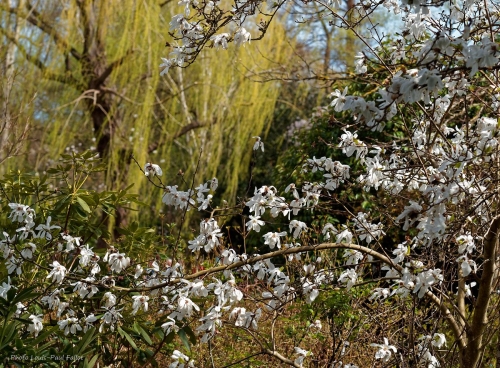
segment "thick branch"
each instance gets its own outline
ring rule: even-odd
[[[349,249],[356,250],[369,255],[393,267],[395,266],[391,259],[382,254],[371,249],[357,244],[335,243],[324,243],[316,246],[306,246],[283,249],[250,258],[246,260],[233,263],[228,265],[224,265],[215,267],[197,272],[182,278],[173,279],[166,282],[151,287],[133,288],[113,287],[117,290],[129,292],[145,292],[158,289],[181,282],[183,280],[190,280],[208,276],[208,275],[242,267],[246,265],[250,265],[266,259],[298,253],[331,249]],[[396,269],[401,268],[396,266]]]
[[[206,122],[194,121],[193,122],[189,124],[184,126],[175,134],[173,138],[176,139],[184,135],[190,131],[192,130],[206,126],[207,124]]]
[[[451,313],[451,312],[441,300],[435,295],[431,291],[427,291],[426,295],[434,304],[438,306],[441,312],[444,316],[446,320],[447,320],[460,347],[460,350],[463,351],[466,347],[467,341],[464,328],[461,327]]]
[[[105,70],[93,81],[94,88],[98,88],[104,83],[107,78],[113,71],[116,67],[121,65],[125,60],[125,59],[134,51],[130,50],[123,56],[117,60],[116,60],[107,66]]]
[[[482,347],[482,340],[485,329],[488,323],[488,309],[492,293],[492,286],[496,269],[496,252],[498,240],[498,234],[500,227],[500,215],[493,220],[487,233],[484,238],[483,247],[483,252],[484,260],[482,276],[481,276],[479,292],[475,306],[474,313],[472,319],[470,336],[465,359],[467,360],[470,367],[474,367],[478,364],[479,354]]]
[[[250,265],[263,260],[285,255],[313,251],[333,249],[350,249],[359,251],[365,254],[369,255],[401,272],[402,270],[401,266],[397,265],[388,257],[374,250],[357,244],[335,243],[324,243],[316,246],[306,246],[283,249],[250,258],[246,260],[233,263],[229,265],[219,266],[197,272],[182,278],[173,279],[166,282],[151,287],[135,288],[111,287],[114,289],[127,292],[147,292],[181,282],[183,280],[191,280],[232,269],[240,268],[246,265]],[[466,347],[466,342],[463,330],[444,302],[434,295],[431,291],[427,291],[426,296],[441,310],[449,324],[460,346],[461,350]]]
[[[274,357],[283,362],[289,365],[297,368],[301,368],[302,366],[297,365],[294,361],[291,360],[284,357],[284,356],[277,352],[269,349],[264,349],[263,352],[264,353]]]
[[[197,120],[194,121],[182,127],[178,132],[174,134],[173,139],[175,139],[179,138],[187,133],[192,130],[196,129],[201,128],[208,125],[206,122],[201,122]],[[158,148],[160,144],[158,142],[154,142],[154,143],[148,146],[148,153],[152,153],[154,151]]]

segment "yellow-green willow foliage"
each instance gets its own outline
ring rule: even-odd
[[[116,189],[134,184],[133,191],[140,192],[143,202],[160,204],[161,193],[148,184],[135,164],[129,158],[132,153],[141,165],[150,162],[159,164],[164,170],[163,183],[182,184],[181,179],[175,175],[180,171],[193,175],[197,166],[196,185],[215,176],[224,183],[228,196],[234,196],[239,180],[247,177],[253,141],[252,136],[266,135],[280,87],[279,81],[258,84],[252,77],[275,70],[284,70],[292,58],[293,46],[285,36],[283,24],[275,20],[264,39],[237,49],[222,50],[208,49],[187,69],[172,70],[160,78],[160,57],[167,57],[170,50],[164,43],[170,39],[168,33],[170,17],[184,10],[174,2],[160,7],[160,2],[132,0],[90,0],[54,1],[11,0],[0,4],[0,30],[3,44],[16,45],[15,80],[12,90],[17,106],[25,105],[27,97],[37,93],[37,97],[31,105],[32,126],[31,137],[26,146],[26,155],[11,160],[0,168],[4,172],[9,169],[24,166],[42,171],[62,153],[91,148],[100,153],[108,164],[107,174],[101,179]],[[12,24],[19,24],[17,37]],[[190,175],[184,178],[191,184]]]

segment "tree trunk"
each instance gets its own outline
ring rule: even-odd
[[[120,65],[122,60],[111,63],[107,62],[104,40],[102,33],[103,24],[100,13],[95,4],[80,0],[79,5],[82,15],[82,26],[84,30],[84,51],[82,57],[83,74],[88,90],[94,98],[86,99],[93,125],[94,133],[97,143],[97,151],[101,159],[106,160],[111,158],[113,139],[118,128],[121,124],[121,117],[116,107],[116,98],[106,90],[106,81],[114,68]],[[105,172],[105,181],[111,184],[113,189],[121,189],[123,181],[127,174],[130,161],[128,152],[122,152],[119,156],[121,162],[115,162],[110,171]],[[119,235],[116,229],[127,224],[127,212],[121,208],[116,209],[113,235],[116,239]],[[109,224],[109,219],[105,219],[105,224]],[[107,215],[103,213],[103,219]],[[98,244],[103,245],[102,240]]]
[[[13,34],[15,41],[7,44],[5,57],[4,72],[4,77],[5,81],[3,86],[2,117],[0,124],[0,150],[4,151],[6,155],[0,155],[0,162],[9,157],[11,153],[10,150],[9,138],[11,134],[13,122],[13,118],[11,115],[9,105],[9,101],[15,77],[15,66],[14,68],[16,49],[16,45],[19,39],[20,31],[21,29],[20,24],[22,20],[16,16],[17,17],[10,17],[9,19],[13,18]],[[24,8],[25,4],[25,0],[19,0],[17,6],[18,10]],[[6,24],[9,29],[11,24]]]

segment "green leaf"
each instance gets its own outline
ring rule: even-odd
[[[96,363],[99,356],[99,354],[98,354],[93,357],[92,358],[89,362],[85,364],[85,368],[92,368]]]
[[[83,355],[83,353],[85,349],[96,337],[97,336],[94,336],[95,331],[95,327],[91,327],[84,335],[79,343],[76,348],[75,355]]]
[[[138,350],[137,346],[131,336],[121,328],[119,326],[118,329],[118,333],[127,340],[133,349]]]
[[[133,324],[136,329],[147,343],[150,345],[154,344],[153,343],[151,339],[147,333],[143,328],[144,327],[140,326],[137,322]]]
[[[180,338],[182,342],[188,351],[190,351],[191,350],[190,345],[189,339],[184,329],[184,328],[178,331],[178,335]]]
[[[90,208],[86,202],[80,197],[76,197],[77,201],[82,208],[82,209],[88,213],[90,213],[92,212]]]
[[[190,341],[192,345],[196,345],[197,341],[196,335],[194,333],[190,326],[186,326],[182,329],[185,330],[187,334],[189,337]]]

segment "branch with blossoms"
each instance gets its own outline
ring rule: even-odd
[[[182,230],[166,239],[154,229],[132,224],[122,230],[123,238],[112,239],[96,218],[138,198],[122,192],[96,192],[84,187],[89,174],[101,170],[92,154],[66,155],[48,175],[66,187],[51,191],[46,178],[9,174],[2,183],[2,233],[0,249],[4,262],[5,279],[0,288],[1,309],[5,330],[12,316],[16,322],[7,329],[19,338],[4,345],[27,351],[23,337],[45,353],[44,341],[54,349],[71,350],[98,334],[105,365],[119,358],[129,367],[144,354],[150,357],[160,353],[171,356],[173,366],[195,366],[195,357],[164,347],[178,337],[186,346],[208,344],[210,351],[230,324],[255,338],[263,354],[298,368],[320,358],[313,348],[314,334],[308,330],[306,339],[288,345],[275,335],[275,326],[296,308],[327,309],[341,296],[364,301],[371,313],[399,313],[400,317],[371,326],[368,333],[361,327],[340,342],[345,348],[328,356],[328,366],[353,358],[362,365],[368,357],[355,357],[355,343],[373,347],[372,361],[428,367],[453,364],[466,368],[481,366],[498,335],[499,304],[499,138],[500,78],[496,70],[500,60],[498,4],[486,1],[459,1],[443,12],[437,3],[386,0],[358,3],[346,14],[336,2],[315,1],[333,26],[347,29],[366,46],[352,66],[362,85],[335,85],[329,104],[322,109],[334,132],[323,156],[307,158],[292,184],[262,186],[247,194],[238,210],[215,206],[218,183],[216,178],[195,185],[195,180],[163,184],[161,167],[149,161],[140,171],[162,192],[163,209],[183,220],[187,211],[199,211],[199,232],[181,239]],[[176,41],[169,59],[164,59],[162,75],[172,66],[188,66],[204,47],[227,48],[232,42],[250,47],[251,31],[265,33],[270,21],[287,2],[270,3],[238,1],[230,11],[223,2],[181,1],[185,12],[172,18],[171,31]],[[367,33],[358,28],[381,6],[404,18],[402,32],[391,39],[380,36],[376,26]],[[235,214],[242,219],[243,252],[239,240],[229,240],[227,218]],[[193,253],[202,269],[189,274],[177,250]],[[322,329],[321,319],[333,321],[331,310],[320,315],[314,329]],[[265,154],[262,138],[254,137],[253,150]],[[96,247],[98,236],[108,241],[107,249]],[[260,330],[271,328],[271,342]],[[254,25],[257,13],[266,19]],[[345,336],[330,328],[331,336]],[[149,349],[159,343],[159,351]]]
[[[339,4],[316,1],[331,18],[331,24],[347,28],[366,46],[366,51],[358,56],[354,69],[363,82],[373,86],[373,93],[366,95],[349,95],[349,87],[333,92],[331,107],[338,116],[350,117],[351,124],[337,124],[344,130],[338,146],[347,157],[353,157],[365,169],[364,173],[353,173],[345,163],[325,157],[310,159],[306,165],[312,173],[324,172],[322,180],[303,184],[304,197],[299,196],[295,183],[288,186],[295,198],[289,203],[277,196],[274,187],[261,188],[247,204],[252,213],[247,224],[249,230],[258,232],[265,224],[262,217],[268,208],[272,217],[298,215],[299,211],[316,207],[321,199],[331,198],[331,193],[358,184],[365,192],[388,196],[396,200],[385,211],[376,207],[379,224],[370,223],[370,213],[354,213],[346,203],[335,197],[333,202],[343,207],[352,223],[345,222],[340,228],[326,223],[323,233],[327,235],[330,231],[337,236],[337,243],[350,243],[354,235],[370,244],[375,239],[381,239],[390,224],[406,235],[393,252],[396,257],[386,266],[387,278],[398,277],[400,286],[376,288],[372,300],[385,300],[394,295],[406,297],[413,293],[420,299],[426,294],[441,312],[441,317],[449,322],[460,351],[460,364],[465,367],[479,366],[485,347],[486,315],[496,316],[495,309],[491,307],[498,284],[497,251],[498,246],[497,193],[498,178],[493,174],[498,172],[498,92],[500,85],[495,69],[499,61],[498,30],[498,10],[493,2],[460,2],[452,6],[449,13],[436,11],[442,3],[414,2],[410,4],[394,1],[364,2],[354,7],[348,17],[342,13]],[[371,40],[362,35],[353,16],[368,17],[380,4],[397,14],[404,14],[404,29],[394,41],[386,39],[388,46],[373,27]],[[356,266],[364,256],[356,254],[361,250],[351,249],[345,255],[346,263],[354,267],[339,275],[339,281],[354,285],[359,276]],[[438,361],[425,344],[430,338],[423,338],[414,351],[420,364],[439,365]],[[400,124],[404,136],[386,141],[372,138],[363,131],[387,132],[387,125]],[[388,362],[397,349],[385,340],[375,358]],[[290,232],[296,240],[308,225],[297,220],[290,220]],[[272,250],[285,234],[276,232],[264,239]],[[378,240],[375,247],[388,259],[386,247]],[[468,118],[470,108],[477,109],[472,120]],[[221,34],[216,40],[228,42],[227,35]],[[444,345],[440,336],[436,342],[431,346]],[[248,256],[238,262],[251,262],[253,257]],[[468,311],[466,300],[475,301]],[[304,289],[315,290],[310,284],[303,284]],[[476,299],[471,289],[475,287],[479,290]],[[184,58],[175,59],[182,65]],[[473,275],[476,281],[467,283]],[[449,292],[458,289],[457,295]]]

